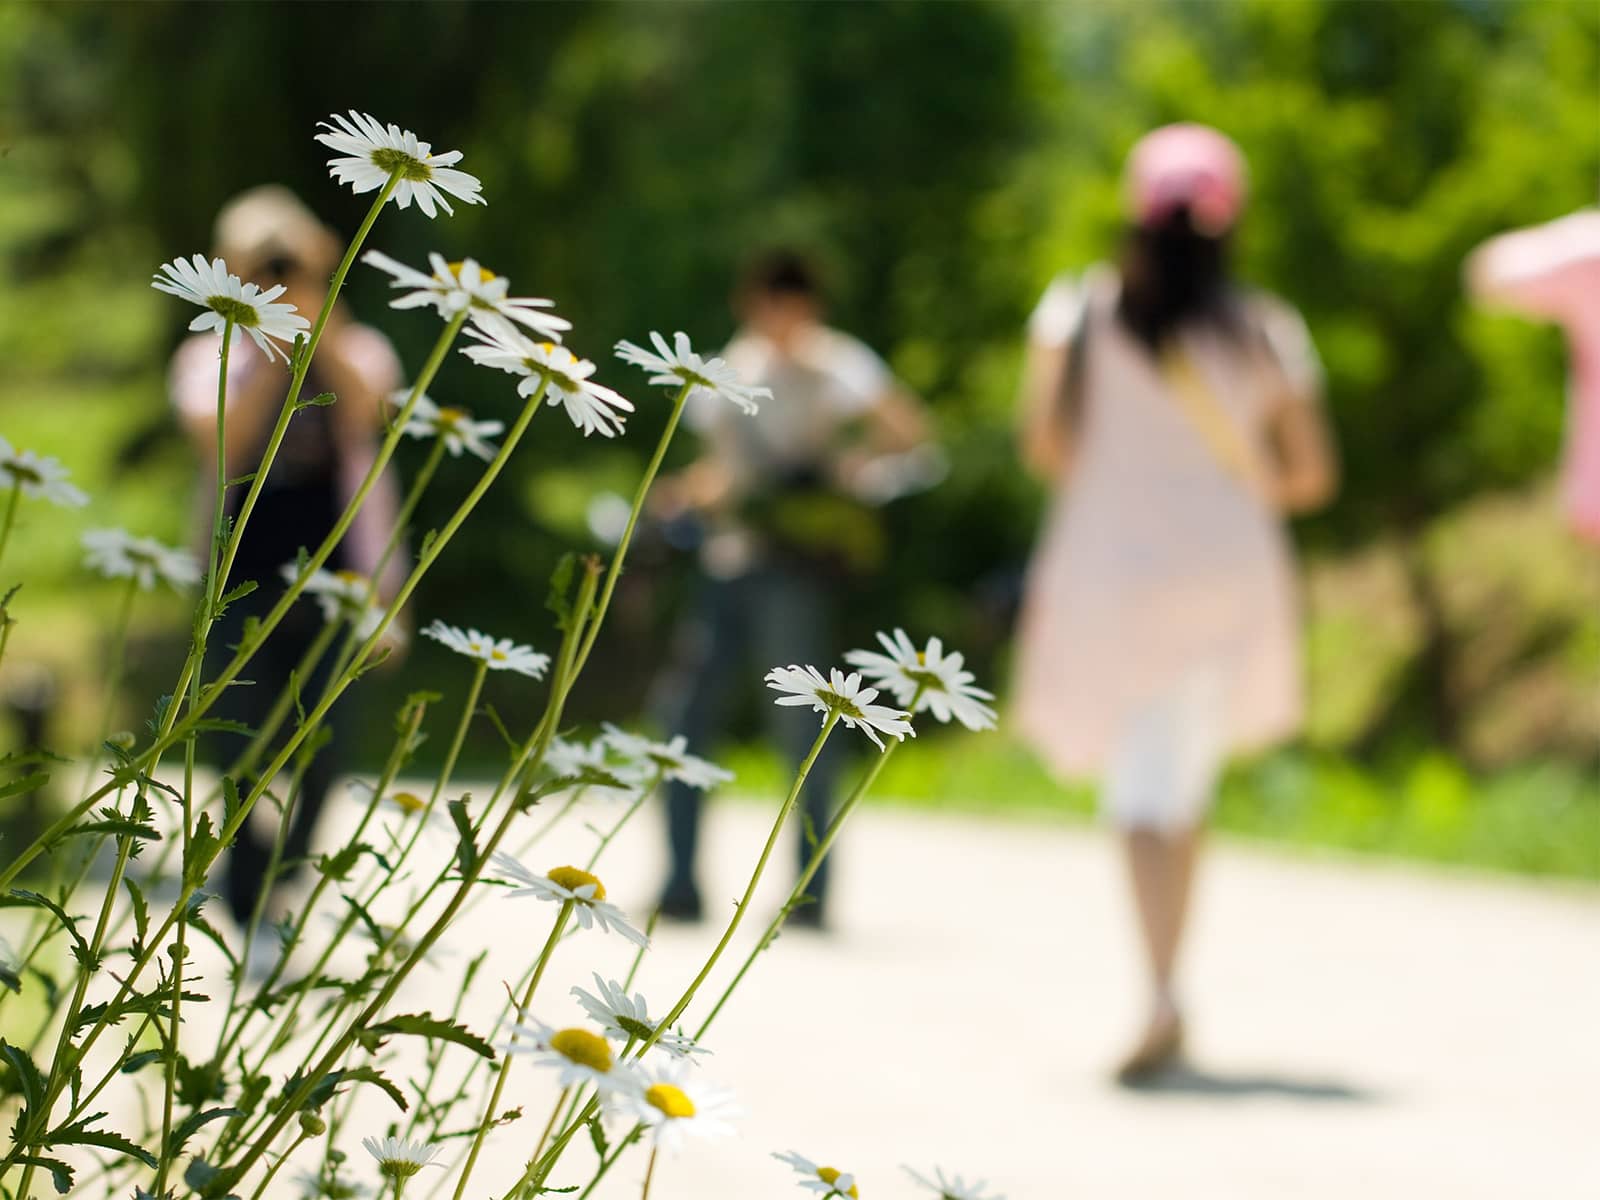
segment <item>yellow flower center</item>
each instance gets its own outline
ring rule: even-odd
[[[353,585],[364,582],[364,577],[357,572],[345,569],[335,573],[337,578],[346,584]]]
[[[446,407],[439,410],[437,421],[438,426],[442,429],[450,429],[463,420],[469,419],[470,413],[466,410],[455,407]]]
[[[695,1105],[680,1088],[670,1084],[659,1083],[648,1088],[645,1094],[646,1100],[669,1118],[674,1119],[692,1118],[696,1113]]]
[[[582,1028],[568,1028],[558,1032],[550,1038],[549,1047],[573,1062],[603,1073],[611,1070],[613,1062],[610,1046],[604,1038]]]
[[[415,794],[408,792],[397,792],[390,795],[390,801],[408,814],[413,814],[422,810],[426,807],[425,802]]]
[[[447,263],[450,272],[459,280],[465,264],[463,259]],[[496,280],[498,276],[484,268],[479,264],[480,282],[486,285]]]
[[[843,1172],[830,1166],[818,1167],[817,1174],[821,1180],[830,1185],[835,1184]],[[846,1194],[859,1200],[859,1193],[857,1188],[853,1183]]]
[[[501,662],[508,660],[508,655],[502,650],[497,648],[491,650],[489,655],[490,661]]]
[[[574,866],[560,866],[550,870],[546,875],[551,881],[568,890],[574,892],[580,887],[593,884],[594,890],[591,900],[602,901],[607,897],[605,887],[595,875]]]

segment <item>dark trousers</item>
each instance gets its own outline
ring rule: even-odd
[[[266,878],[279,828],[279,804],[292,806],[277,877],[292,877],[309,852],[312,835],[334,779],[342,768],[335,706],[323,724],[333,735],[311,758],[293,795],[288,794],[299,752],[289,760],[240,829],[230,854],[225,885],[227,902],[238,926],[245,926],[262,891],[276,881]],[[214,714],[256,730],[262,726],[321,627],[320,612],[310,599],[301,599],[241,673],[252,684],[228,688],[215,707]],[[222,669],[242,635],[244,619],[265,614],[266,602],[249,603],[269,589],[262,588],[230,609],[214,629],[208,650],[208,679]],[[297,718],[292,703],[287,717],[257,762],[255,771],[237,781],[241,795],[246,794],[295,731]],[[245,734],[221,732],[210,735],[209,756],[226,772],[252,739]],[[303,707],[310,711],[325,685],[340,642],[338,636],[315,670],[298,684]]]
[[[732,579],[705,581],[689,616],[676,633],[670,667],[660,684],[661,702],[656,706],[671,734],[686,736],[690,753],[709,754],[725,726],[730,700],[752,694],[752,685],[772,667],[811,663],[825,672],[832,661],[830,587],[814,575],[794,567],[764,566]],[[668,899],[698,898],[696,858],[704,793],[680,783],[671,783],[666,790],[671,870],[665,893]],[[799,865],[804,868],[813,848],[805,836],[807,823],[819,839],[831,818],[842,740],[834,738],[814,763],[801,797],[802,814],[796,817]],[[820,714],[772,704],[773,692],[761,696],[768,731],[797,770],[821,729]],[[828,863],[824,859],[808,891],[819,904],[825,893]]]

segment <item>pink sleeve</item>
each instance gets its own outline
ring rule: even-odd
[[[220,336],[203,334],[185,339],[173,356],[168,379],[169,395],[174,408],[184,417],[209,416],[215,414],[221,343]],[[230,394],[243,384],[244,379],[262,366],[262,356],[248,338],[237,337],[229,355],[228,388]]]
[[[1569,321],[1600,304],[1600,212],[1583,212],[1537,227],[1501,235],[1484,244],[1470,257],[1466,271],[1471,288],[1481,299],[1548,319]]]

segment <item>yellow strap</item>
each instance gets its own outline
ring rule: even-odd
[[[1254,495],[1264,498],[1268,495],[1266,472],[1257,448],[1240,430],[1236,421],[1225,411],[1208,382],[1182,346],[1170,345],[1161,353],[1160,364],[1163,376],[1178,403],[1178,407],[1222,469]]]

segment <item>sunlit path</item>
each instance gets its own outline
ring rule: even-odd
[[[898,1164],[932,1165],[986,1177],[1013,1200],[1160,1196],[1258,1198],[1583,1196],[1600,1187],[1600,1165],[1592,1151],[1592,1081],[1600,1075],[1600,891],[1276,855],[1226,845],[1207,863],[1190,968],[1195,1065],[1161,1092],[1123,1093],[1106,1083],[1106,1071],[1133,1025],[1137,982],[1118,865],[1107,842],[1087,832],[877,810],[860,815],[839,862],[836,934],[786,936],[760,964],[708,1040],[716,1053],[703,1069],[737,1090],[747,1110],[737,1141],[695,1147],[657,1169],[655,1200],[733,1200],[799,1194],[770,1152],[791,1149],[858,1173],[863,1198],[916,1196]],[[728,912],[764,829],[764,807],[727,803],[714,810],[707,856],[712,913]],[[494,896],[452,938],[465,948],[494,943],[501,975],[538,949],[551,908]],[[495,1134],[473,1183],[498,1196],[548,1112],[554,1091],[535,1068],[519,1065],[510,1092],[528,1116]],[[600,870],[618,904],[643,918],[659,878],[659,830],[654,813],[615,842]],[[662,929],[638,984],[661,1010],[701,963],[714,929]],[[546,1021],[576,1021],[580,1012],[566,992],[592,965],[622,973],[628,948],[616,939],[557,958],[534,1009]],[[448,1008],[466,953],[418,974],[402,1009]],[[529,859],[543,868],[587,853],[593,837],[574,825]],[[594,1193],[601,1198],[637,1197],[645,1157],[633,1154]],[[557,1172],[558,1187],[587,1181],[587,1145]],[[768,917],[787,879],[777,870],[751,922]],[[393,1110],[376,1094],[361,1105],[375,1133]]]

